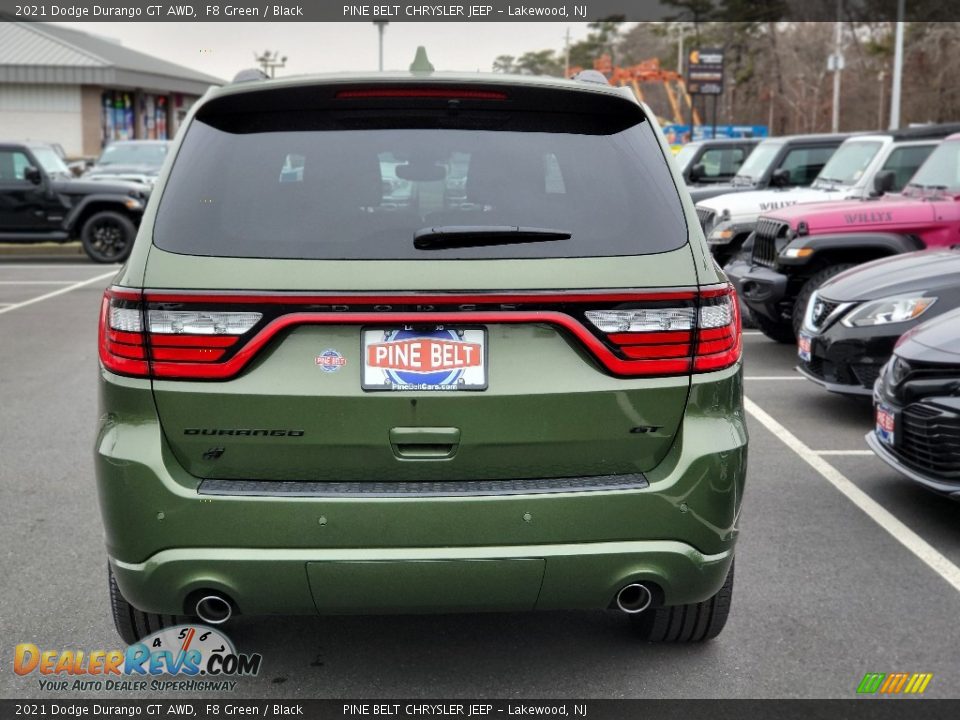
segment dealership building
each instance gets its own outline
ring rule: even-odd
[[[0,140],[33,140],[59,143],[70,157],[97,156],[103,146],[113,140],[172,138],[190,107],[211,85],[223,85],[221,80],[125,47],[118,41],[50,23],[0,22]]]

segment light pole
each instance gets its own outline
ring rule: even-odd
[[[901,95],[901,87],[903,64],[903,41],[905,0],[898,0],[897,13],[894,60],[891,97],[890,121],[889,130],[899,129],[900,125]]]
[[[384,68],[383,42],[385,29],[389,22],[383,21],[375,21],[373,24],[377,26],[378,31],[379,49],[378,71],[382,72]]]
[[[842,41],[843,25],[841,20],[842,16],[842,0],[837,0],[837,19],[835,26],[834,51],[829,60],[828,69],[832,69],[834,74],[833,81],[832,133],[839,133],[840,107],[841,73],[844,67],[844,58],[842,52]]]
[[[877,126],[878,130],[882,130],[884,125],[883,120],[885,79],[886,75],[885,71],[881,70],[878,75],[879,97]]]

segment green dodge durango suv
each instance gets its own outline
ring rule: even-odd
[[[627,91],[596,82],[477,74],[401,73],[238,81],[210,92],[193,108],[160,174],[129,259],[103,297],[99,338],[101,411],[95,451],[98,488],[109,558],[110,598],[117,629],[128,643],[191,616],[216,625],[235,615],[612,609],[629,614],[641,638],[698,642],[718,635],[728,615],[748,445],[742,401],[740,317],[735,293],[710,257],[692,203],[652,113]]]

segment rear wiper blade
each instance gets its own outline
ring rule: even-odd
[[[414,233],[414,248],[421,250],[435,250],[447,248],[461,248],[511,244],[566,240],[573,236],[569,231],[532,227],[508,226],[439,226],[441,227],[422,228]]]

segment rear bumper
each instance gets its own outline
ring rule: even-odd
[[[665,605],[705,600],[720,589],[733,556],[746,471],[747,437],[742,407],[742,373],[738,366],[694,378],[682,426],[664,460],[642,476],[646,481],[629,488],[565,489],[537,494],[388,496],[201,493],[202,479],[186,473],[164,440],[147,382],[105,374],[101,387],[105,409],[95,449],[97,484],[109,558],[124,596],[141,610],[167,614],[184,613],[189,596],[198,590],[218,590],[229,595],[243,614],[273,614],[607,608],[621,585],[641,579],[659,586]]]
[[[248,614],[387,613],[554,609],[602,609],[610,606],[618,590],[633,581],[658,585],[670,605],[707,600],[721,588],[733,557],[733,550],[706,556],[684,543],[668,541],[622,542],[607,543],[451,548],[274,549],[224,548],[184,548],[162,551],[138,564],[110,559],[120,589],[132,605],[151,612],[181,613],[187,597],[198,591],[217,591],[228,596],[240,612]]]

